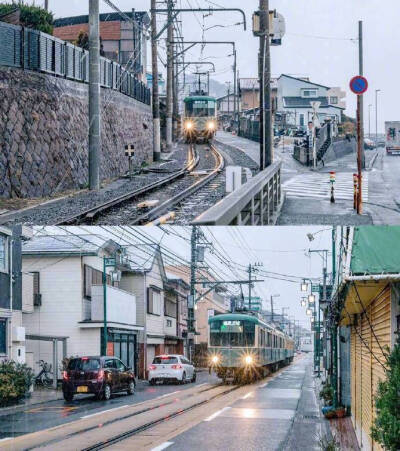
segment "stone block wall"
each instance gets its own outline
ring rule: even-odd
[[[88,86],[81,83],[40,73],[5,67],[0,67],[0,198],[20,198],[43,197],[67,190],[86,187],[88,182]],[[125,144],[135,144],[137,164],[152,162],[152,116],[150,107],[120,93],[102,88],[101,92],[102,106],[102,121],[101,180],[117,177],[128,170],[128,161],[125,155]]]

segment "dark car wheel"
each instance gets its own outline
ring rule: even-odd
[[[63,396],[65,401],[70,402],[73,400],[74,396],[74,394],[70,392],[65,391],[64,393],[63,391]]]
[[[186,382],[186,373],[184,372],[182,376],[181,384],[185,384]]]
[[[104,400],[109,400],[111,397],[111,388],[109,384],[106,384],[104,388],[103,396]]]
[[[152,378],[149,382],[150,385],[154,386],[155,384],[155,380],[153,379]]]
[[[194,371],[193,376],[191,380],[192,383],[196,382],[196,374]]]
[[[135,385],[134,381],[130,381],[129,386],[128,384],[128,389],[127,391],[128,395],[134,395],[135,391]]]

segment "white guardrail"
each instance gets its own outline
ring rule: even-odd
[[[192,225],[271,225],[275,224],[284,200],[281,187],[281,162],[276,162],[271,165],[259,173],[239,188],[224,198],[193,221]]]

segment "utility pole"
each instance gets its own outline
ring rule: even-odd
[[[172,45],[173,57],[173,115],[172,113],[173,119],[173,140],[177,140],[177,129],[178,107],[178,67],[176,57],[177,49],[176,44]],[[173,32],[173,40],[174,38],[174,30]]]
[[[195,331],[195,327],[194,322],[195,322],[194,313],[194,305],[196,294],[196,280],[197,258],[197,248],[198,230],[198,226],[193,226],[191,236],[191,255],[190,278],[190,299],[188,303],[188,321],[189,319],[188,329],[191,333]]]
[[[360,110],[360,121],[361,127],[360,131],[361,147],[361,163],[362,169],[365,169],[365,160],[364,137],[364,122],[363,124],[364,117],[364,113],[363,109],[364,105],[363,99],[364,101],[363,94],[359,96],[360,106],[359,104]],[[363,76],[363,22],[359,20],[359,75]]]
[[[260,0],[259,6],[260,24],[260,41],[259,64],[260,96],[260,170],[264,169],[268,166],[272,164],[273,159],[272,148],[272,122],[271,99],[271,72],[270,49],[269,10],[269,0]]]
[[[173,104],[173,36],[173,9],[174,5],[173,0],[167,0],[168,12],[167,18],[168,22],[167,35],[167,78],[166,121],[166,143],[167,151],[171,152],[172,146],[172,126]]]
[[[45,0],[44,5],[45,10],[48,11],[49,9],[49,5],[48,0]]]
[[[234,124],[236,124],[237,117],[238,113],[237,102],[237,62],[236,49],[234,49],[234,69],[233,67],[234,73],[234,89],[233,87],[234,93]]]
[[[228,100],[228,118],[230,114],[230,90],[231,82],[229,81],[230,82],[226,82],[226,83],[228,86],[227,90]]]
[[[273,295],[270,296],[271,313],[271,323],[275,322],[274,321],[274,315],[273,300]]]
[[[251,310],[251,294],[252,276],[252,266],[253,265],[249,264],[248,268],[249,280],[249,284],[248,282],[249,288],[248,292],[249,294],[249,310]]]
[[[100,42],[99,19],[99,0],[89,0],[89,190],[98,190],[100,187],[100,164],[101,142],[101,128],[100,105]]]
[[[371,139],[371,110],[372,104],[369,104],[368,107],[368,138]]]
[[[155,9],[156,9],[156,0],[151,0],[151,40],[152,62],[152,97],[153,119],[153,161],[159,161],[161,157],[161,148],[160,125],[160,113],[159,90],[158,55],[158,48],[156,36],[157,36],[157,17]]]

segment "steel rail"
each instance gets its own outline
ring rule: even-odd
[[[191,146],[189,150],[191,155],[187,163],[183,168],[164,178],[143,187],[117,197],[106,202],[86,210],[61,221],[55,225],[65,225],[77,223],[87,220],[92,220],[103,212],[115,206],[130,200],[131,199],[147,193],[172,182],[179,178],[183,177],[186,173],[192,171],[197,165],[199,161],[199,157],[194,147]]]
[[[170,401],[166,400],[155,406],[146,407],[138,411],[131,413],[106,421],[102,423],[102,427],[110,425],[120,421],[146,413],[151,411],[157,409],[173,404],[175,400]],[[98,424],[87,427],[83,429],[73,432],[59,438],[48,440],[38,445],[35,445],[31,448],[25,448],[24,447],[25,451],[30,451],[39,447],[43,447],[64,441],[76,436],[82,434],[98,429]],[[186,389],[179,392],[186,396],[186,398],[190,398],[203,393],[213,390],[222,386],[219,382],[217,385],[213,385],[194,392],[195,393],[185,393]],[[151,399],[138,403],[141,404],[154,401]],[[135,407],[135,404],[133,404],[128,407]],[[195,386],[194,388],[200,388]],[[173,393],[167,394],[172,395]],[[69,423],[64,424],[68,425]],[[177,395],[176,393],[173,394]]]
[[[139,433],[149,429],[165,421],[167,421],[189,411],[208,403],[217,398],[221,396],[226,395],[242,387],[239,385],[217,394],[205,400],[196,403],[186,408],[177,411],[164,417],[158,419],[132,429],[122,433],[116,435],[107,440],[105,440],[89,447],[82,449],[82,451],[94,451],[103,449],[136,435]]]
[[[224,166],[224,158],[213,144],[209,147],[214,154],[216,159],[216,163],[214,169],[210,173],[176,195],[167,200],[160,205],[152,209],[132,222],[133,225],[138,225],[147,221],[146,225],[158,225],[160,222],[160,218],[163,214],[168,213],[170,209],[176,206],[181,201],[190,196],[209,183],[221,172]]]

